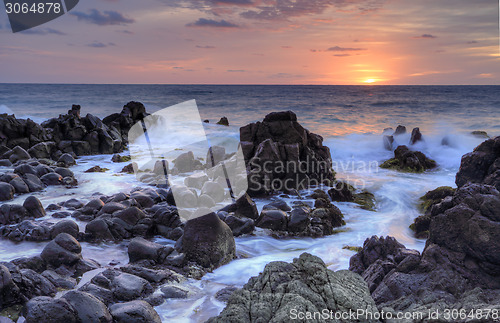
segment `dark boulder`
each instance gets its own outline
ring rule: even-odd
[[[231,229],[214,213],[207,214],[187,221],[184,228],[184,233],[180,240],[180,245],[179,252],[185,253],[187,260],[195,262],[206,268],[214,269],[231,261],[235,256],[235,241]]]
[[[158,314],[150,304],[145,301],[141,300],[137,300],[124,303],[120,303],[112,305],[109,309],[113,317],[114,322],[121,323],[161,323],[161,320]]]
[[[22,205],[10,204],[4,204],[0,206],[0,224],[6,225],[7,224],[13,224],[18,223],[28,217],[29,217],[29,214],[25,207],[21,206]]]
[[[76,311],[76,315],[79,322],[88,322],[109,323],[113,322],[112,317],[108,309],[105,304],[101,302],[98,298],[88,293],[80,291],[76,291],[72,290],[65,294],[62,298],[66,300],[72,307]]]
[[[23,313],[27,323],[38,323],[42,322],[51,323],[58,323],[62,322],[69,323],[78,323],[76,312],[70,304],[64,298],[54,299],[50,297],[40,296],[30,300],[23,309]]]
[[[236,202],[225,207],[220,210],[225,211],[229,213],[234,213],[238,217],[242,217],[251,219],[255,220],[258,219],[259,215],[256,204],[246,192],[244,195],[239,198]]]
[[[63,177],[60,175],[54,172],[43,175],[40,179],[44,185],[62,185],[63,183]]]
[[[13,179],[8,183],[15,189],[15,193],[19,194],[23,194],[31,192],[28,186],[25,181],[22,178],[18,177],[17,177]]]
[[[263,228],[279,231],[284,231],[287,227],[287,215],[284,211],[276,209],[269,209],[262,211],[259,219],[256,224],[256,226]]]
[[[393,148],[394,138],[393,136],[385,135],[383,137],[383,144],[385,149],[391,151],[392,151]]]
[[[70,266],[75,264],[82,259],[81,252],[81,247],[79,242],[72,236],[67,233],[60,233],[55,239],[48,243],[46,247],[42,250],[41,256],[47,263],[56,268],[62,265],[66,265]]]
[[[39,199],[34,196],[29,196],[25,201],[23,204],[24,207],[28,212],[31,217],[37,218],[44,217],[46,214],[42,204]]]
[[[9,160],[13,163],[15,163],[21,160],[27,160],[31,158],[31,157],[27,151],[21,147],[19,146],[17,146],[12,149],[12,153],[9,158]]]
[[[15,190],[15,188],[11,185],[8,183],[0,182],[0,201],[4,201],[11,200],[14,198]]]
[[[72,236],[76,239],[78,238],[79,231],[79,227],[78,226],[74,221],[70,220],[62,220],[53,225],[50,230],[50,235],[51,239],[55,239],[60,233],[66,233]]]
[[[138,237],[131,240],[128,246],[128,253],[130,262],[136,262],[144,259],[151,260],[157,263],[163,263],[166,258],[173,250],[173,248],[165,246],[146,240],[142,238]]]
[[[66,153],[62,155],[61,155],[58,160],[58,163],[60,163],[64,165],[64,167],[68,167],[72,166],[76,164],[76,162],[72,155],[67,153]]]

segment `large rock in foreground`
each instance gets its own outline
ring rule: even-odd
[[[249,195],[254,196],[269,194],[277,191],[290,192],[307,188],[311,185],[316,185],[324,183],[329,184],[334,180],[334,172],[332,168],[332,162],[329,148],[323,145],[323,138],[319,135],[310,132],[297,122],[297,116],[291,111],[285,112],[275,112],[266,116],[262,122],[253,123],[240,128],[240,137],[242,149],[246,160],[249,179]]]
[[[456,176],[456,183],[459,188],[468,182],[477,183],[481,183],[494,186],[500,191],[500,136],[493,138],[485,141],[474,149],[473,152],[467,154],[462,157],[460,168]]]
[[[212,318],[207,322],[289,322],[294,320],[294,313],[317,312],[327,311],[328,314],[337,312],[346,313],[363,310],[377,316],[379,313],[365,283],[359,275],[348,271],[342,271],[334,272],[328,269],[320,258],[305,253],[291,263],[281,262],[270,262],[259,276],[251,278],[243,288],[235,291],[229,299],[227,306],[218,317]],[[344,322],[372,322],[369,317],[360,316],[358,320],[344,320]]]

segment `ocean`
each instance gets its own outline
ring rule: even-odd
[[[0,113],[14,113],[19,117],[28,117],[39,122],[66,112],[74,103],[82,106],[82,115],[89,113],[102,117],[120,111],[123,105],[132,100],[143,102],[150,113],[187,100],[196,99],[202,119],[209,119],[211,123],[205,126],[208,131],[223,132],[235,138],[239,137],[239,127],[251,122],[262,120],[266,114],[273,111],[292,110],[297,114],[298,121],[311,131],[324,136],[324,144],[330,147],[337,177],[376,194],[376,212],[364,210],[354,203],[335,203],[343,213],[347,224],[336,234],[318,239],[306,238],[274,239],[260,229],[254,235],[236,238],[238,259],[204,276],[202,280],[189,280],[184,284],[194,292],[186,299],[170,300],[155,308],[165,322],[202,322],[220,312],[225,305],[214,298],[215,292],[227,286],[241,286],[262,270],[267,263],[277,260],[289,261],[306,251],[322,258],[331,270],[347,269],[353,252],[342,247],[349,246],[362,246],[364,240],[372,235],[393,236],[408,247],[423,251],[425,240],[415,238],[408,227],[420,213],[418,207],[419,197],[439,186],[453,186],[462,155],[472,150],[485,139],[472,136],[470,132],[476,130],[487,131],[490,136],[500,136],[500,86],[301,86],[173,85],[62,85],[0,84]],[[129,191],[139,184],[133,175],[118,174],[124,164],[112,163],[109,155],[80,157],[77,166],[72,167],[79,182],[78,188],[69,190],[62,187],[50,187],[37,195],[44,206],[76,197],[85,202],[95,193],[110,194]],[[392,157],[393,153],[384,149],[382,138],[383,128],[394,127],[405,124],[410,132],[413,127],[419,127],[425,140],[413,146],[438,162],[438,169],[420,174],[402,173],[377,167],[381,162]],[[112,261],[124,266],[128,261],[125,242],[120,244],[104,243],[98,244],[82,243],[84,257],[95,259],[104,266]],[[0,239],[0,261],[8,261],[18,257],[39,254],[46,243],[23,243],[19,245]],[[109,172],[88,174],[82,172],[94,165],[109,168]],[[213,124],[223,115],[229,119],[230,128]],[[397,138],[397,144],[408,144],[410,133]],[[157,236],[156,241],[166,245],[174,245],[172,241]],[[269,200],[257,198],[256,202],[260,210]],[[8,203],[22,203],[27,196],[20,196]],[[40,220],[55,221],[49,214]],[[80,285],[88,280],[92,273],[87,273]],[[81,230],[85,230],[85,223],[78,223]],[[449,145],[441,144],[445,137]]]

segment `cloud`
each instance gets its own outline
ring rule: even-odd
[[[237,70],[236,70],[231,69],[227,70],[227,72],[232,73],[242,73],[247,71],[245,70],[241,70],[243,69]]]
[[[79,12],[74,12],[69,14],[76,16],[79,21],[83,21],[94,24],[102,26],[111,25],[125,25],[130,24],[135,22],[135,20],[124,16],[120,13],[116,11],[103,11],[102,13],[96,9],[91,9],[89,13]]]
[[[20,32],[21,34],[36,35],[47,35],[51,34],[58,35],[67,35],[67,34],[58,30],[50,28],[33,28],[35,29],[30,29]]]
[[[106,44],[101,42],[96,42],[98,41],[91,43],[86,45],[86,46],[96,48],[100,48],[113,47],[117,45],[111,42],[110,42]]]
[[[489,73],[484,73],[476,75],[476,78],[493,78],[494,76],[493,74]]]
[[[415,39],[434,39],[438,37],[430,34],[421,34],[423,35],[412,37]]]
[[[474,40],[472,41],[468,41],[467,44],[476,44],[479,42]]]
[[[217,47],[208,45],[206,46],[196,45],[196,48],[205,49],[214,49]]]
[[[134,32],[127,30],[119,30],[121,31],[117,31],[117,32],[125,34],[133,35],[134,33]]]
[[[294,47],[290,46],[281,46],[282,49],[291,49]]]
[[[326,51],[342,51],[340,52],[349,51],[358,51],[365,50],[367,49],[361,48],[347,48],[338,46],[334,46],[327,49]]]
[[[240,13],[241,16],[248,19],[267,20],[285,20],[292,17],[296,17],[313,14],[320,14],[330,7],[337,7],[341,9],[350,9],[364,12],[378,10],[386,0],[271,0],[265,2],[266,6],[256,6],[255,10],[250,10]]]
[[[335,54],[332,56],[339,57],[345,57],[350,56],[352,55],[345,53],[347,54]]]
[[[192,27],[206,27],[227,28],[237,28],[240,27],[236,24],[229,22],[225,20],[216,20],[203,18],[199,18],[196,22],[188,24],[185,26]]]

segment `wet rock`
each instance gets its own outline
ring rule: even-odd
[[[262,208],[266,210],[269,209],[278,209],[287,212],[287,211],[291,211],[291,207],[283,200],[279,199],[277,199],[267,204]]]
[[[116,212],[115,216],[121,219],[129,224],[133,225],[137,224],[140,220],[145,218],[146,216],[143,211],[139,209],[136,207],[130,207],[123,210],[118,210],[120,211]]]
[[[113,214],[113,213],[118,211],[125,210],[126,208],[126,206],[120,203],[114,202],[111,202],[107,203],[101,208],[100,213],[103,214],[101,213]]]
[[[58,222],[51,227],[50,232],[51,239],[55,239],[60,233],[66,233],[72,236],[76,239],[78,238],[79,231],[79,227],[78,226],[74,221],[70,220],[63,220]]]
[[[134,173],[134,163],[131,163],[123,167],[121,171],[119,172],[123,173],[132,174]]]
[[[253,123],[240,128],[240,137],[242,149],[246,160],[250,186],[248,191],[251,196],[265,195],[278,191],[287,192],[307,188],[311,184],[327,183],[334,180],[334,175],[329,147],[323,146],[323,138],[304,129],[297,121],[297,116],[291,111],[285,112],[275,112],[266,116],[263,122]]]
[[[43,190],[44,186],[44,185],[40,179],[36,176],[32,174],[25,174],[23,177],[24,182],[26,183],[30,191],[31,192],[35,192]]]
[[[41,159],[42,158],[51,158],[52,153],[55,149],[56,147],[54,142],[43,142],[38,144],[37,144],[32,147],[26,151],[30,154],[29,155],[35,158]]]
[[[218,125],[229,126],[229,122],[227,116],[226,118],[225,116],[221,118],[217,123]]]
[[[164,295],[165,298],[170,299],[183,299],[187,298],[191,291],[187,288],[179,285],[167,285],[161,287],[161,291]]]
[[[54,172],[53,173],[49,173],[42,176],[40,179],[44,185],[62,185],[63,183],[63,177],[60,175]]]
[[[309,217],[310,213],[310,209],[306,207],[296,207],[298,208],[294,208],[291,212],[290,217],[288,224],[288,230],[291,232],[304,232],[310,223],[310,219]]]
[[[254,221],[252,219],[246,218],[240,218],[234,215],[227,215],[223,220],[229,227],[232,231],[234,236],[239,236],[245,234],[250,234],[254,231],[255,227]]]
[[[146,259],[151,260],[157,263],[163,263],[166,258],[173,250],[173,248],[165,246],[146,240],[142,238],[138,237],[131,240],[128,246],[128,253],[130,262],[136,262],[140,260]]]
[[[0,206],[0,224],[6,225],[7,224],[11,224],[18,223],[28,217],[29,217],[29,214],[25,207],[24,207],[20,205],[8,204],[4,204]]]
[[[215,298],[219,301],[226,303],[227,303],[230,297],[238,288],[237,288],[233,286],[229,286],[220,290],[216,293]]]
[[[342,182],[338,181],[340,182],[337,182],[335,188],[329,189],[328,194],[332,200],[332,201],[343,202],[353,202],[354,200],[354,192],[355,190],[353,186],[348,184],[349,183]]]
[[[486,131],[472,131],[471,134],[472,135],[478,138],[487,139],[489,139],[490,138]]]
[[[70,291],[61,298],[66,300],[72,307],[76,312],[78,321],[83,322],[89,322],[110,323],[114,321],[107,307],[98,299],[94,296],[88,293],[80,291]]]
[[[420,141],[423,141],[422,135],[419,129],[420,128],[414,128],[412,131],[410,142],[411,146],[412,145]]]
[[[19,194],[23,194],[31,192],[30,191],[28,185],[26,184],[24,180],[19,177],[17,177],[13,179],[8,183],[15,189],[15,193]]]
[[[219,316],[212,318],[207,322],[227,322],[231,321],[240,322],[289,322],[292,308],[299,312],[320,312],[324,310],[336,312],[340,311],[345,312],[361,310],[379,313],[376,306],[363,279],[357,274],[347,271],[334,272],[327,269],[323,261],[317,257],[304,253],[298,258],[294,259],[293,263],[279,262],[272,262],[266,265],[265,269],[259,276],[251,278],[244,287],[233,292],[229,299],[226,307]],[[375,322],[369,318],[362,318],[362,322]]]
[[[10,162],[15,163],[18,161],[23,160],[27,160],[31,158],[31,157],[27,151],[21,147],[19,146],[17,146],[12,149],[12,153],[9,158]]]
[[[57,162],[62,164],[65,167],[69,167],[77,164],[75,160],[71,154],[62,154],[57,161]]]
[[[409,150],[407,146],[399,146],[395,151],[395,157],[391,159],[384,162],[380,167],[383,168],[399,170],[400,171],[421,173],[420,172],[431,169],[438,167],[435,161],[428,158],[422,153],[418,151],[413,151]]]
[[[8,183],[0,182],[0,201],[4,201],[11,200],[14,198],[15,188],[11,185]]]
[[[225,211],[229,213],[234,212],[235,216],[242,218],[248,218],[254,220],[259,219],[259,214],[255,203],[247,193],[243,194],[236,202],[225,207],[220,210]]]
[[[129,162],[131,159],[131,157],[129,156],[123,156],[119,154],[114,154],[112,157],[112,162],[117,163],[125,162]]]
[[[42,251],[41,256],[47,263],[56,268],[62,265],[66,265],[70,266],[75,264],[82,258],[81,253],[81,247],[78,241],[72,236],[66,233],[60,233],[57,237],[48,244]]]
[[[399,135],[407,133],[405,132],[407,131],[405,126],[399,125],[398,125],[393,135]]]
[[[14,169],[14,173],[15,173],[21,176],[25,174],[30,174],[37,175],[37,173],[36,168],[28,164],[21,164]]]
[[[45,217],[46,213],[42,204],[39,199],[34,196],[29,196],[25,201],[23,204],[24,207],[27,211],[29,215],[35,218]]]
[[[30,300],[23,309],[24,316],[27,323],[38,322],[57,323],[62,322],[73,323],[77,322],[76,312],[70,304],[64,298],[54,299],[44,296],[39,297],[36,297]]]
[[[148,281],[140,277],[133,275],[125,273],[113,273],[114,276],[111,280],[110,286],[114,296],[117,300],[124,301],[128,301],[132,300],[151,294],[154,290]]]
[[[287,226],[287,215],[284,211],[275,209],[271,209],[267,210],[263,210],[259,219],[256,224],[256,226],[263,228],[280,231],[286,230]]]
[[[115,322],[124,323],[161,323],[161,320],[158,314],[150,304],[144,301],[140,300],[130,302],[115,304],[109,308]]]
[[[456,183],[459,188],[468,182],[475,183],[481,183],[494,186],[500,191],[500,136],[494,138],[486,140],[474,149],[473,152],[466,154],[462,157],[460,168],[456,176]]]
[[[235,257],[235,241],[231,229],[214,213],[207,213],[206,215],[189,220],[184,227],[184,233],[180,240],[180,244],[179,251],[186,255],[187,260],[195,262],[206,268],[216,268],[229,262]]]
[[[50,281],[55,287],[65,289],[71,289],[75,288],[77,284],[76,279],[69,277],[67,277],[63,276],[52,270],[44,270],[41,275]]]
[[[67,168],[62,167],[58,167],[54,169],[54,172],[60,175],[64,178],[65,177],[74,177],[74,173],[70,170]]]
[[[86,170],[85,173],[100,173],[108,171],[108,169],[106,168],[102,168],[99,166],[96,166],[92,167]]]

